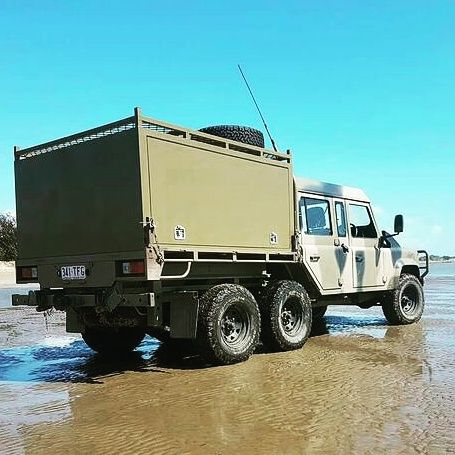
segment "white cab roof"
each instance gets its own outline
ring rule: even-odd
[[[321,181],[295,177],[296,187],[298,191],[341,198],[364,202],[371,202],[364,191],[358,188],[351,187],[329,183],[323,182]]]

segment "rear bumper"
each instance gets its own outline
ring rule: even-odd
[[[171,338],[181,338],[192,339],[196,337],[199,302],[197,292],[175,292],[162,295],[152,293],[120,294],[113,293],[103,299],[97,294],[82,294],[66,293],[62,290],[41,290],[37,291],[30,291],[28,295],[12,295],[12,306],[34,306],[39,311],[45,311],[53,308],[66,311],[66,327],[68,332],[75,333],[82,333],[86,325],[95,324],[107,324],[111,326],[136,325],[148,328],[158,328],[169,330]],[[88,320],[84,315],[88,316]]]
[[[30,291],[28,295],[13,294],[12,297],[12,306],[36,306],[38,305],[37,301],[36,294],[34,291]]]
[[[65,310],[68,306],[81,307],[93,307],[97,305],[97,296],[94,294],[66,294],[60,291],[31,291],[26,295],[12,294],[12,306],[36,306],[38,311],[43,311],[55,307],[56,309]],[[155,307],[155,297],[153,293],[143,293],[141,294],[122,294],[119,298],[118,306],[126,306],[133,307]]]

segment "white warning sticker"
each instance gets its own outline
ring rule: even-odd
[[[177,240],[185,240],[186,238],[186,232],[184,227],[180,225],[176,225],[174,229],[174,239]]]

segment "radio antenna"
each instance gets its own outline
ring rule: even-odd
[[[245,83],[253,101],[260,116],[267,133],[272,145],[275,152],[278,152],[276,145],[271,135],[267,125],[260,109],[252,91],[248,82],[244,74],[240,65],[241,64],[238,64],[238,68]]]

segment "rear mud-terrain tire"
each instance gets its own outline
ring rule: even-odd
[[[384,315],[389,323],[393,325],[401,325],[410,324],[419,321],[424,311],[424,294],[422,286],[419,280],[414,275],[404,274],[399,278],[399,283],[396,289],[385,296],[382,302],[382,308]]]
[[[327,310],[327,305],[323,306],[315,307],[312,308],[312,317],[313,321],[322,319],[324,316]]]
[[[239,285],[231,284],[222,284],[213,287],[204,294],[200,301],[196,344],[201,355],[210,363],[220,365],[231,364],[247,360],[257,347],[260,335],[260,315],[258,306],[252,294],[245,288]]]
[[[266,348],[277,351],[287,351],[301,348],[305,343],[308,338],[311,331],[312,321],[312,312],[311,303],[308,295],[303,286],[294,281],[284,280],[270,283],[265,290],[260,304],[262,327],[262,339]]]
[[[123,355],[133,351],[142,341],[145,335],[145,331],[141,329],[127,328],[99,328],[87,327],[84,333],[82,333],[82,337],[86,344],[93,350],[103,355],[114,355],[118,354]]]
[[[211,126],[200,129],[199,131],[216,136],[241,142],[246,144],[264,148],[264,137],[262,132],[253,128],[248,127],[244,126],[234,125],[220,125],[216,126]]]

